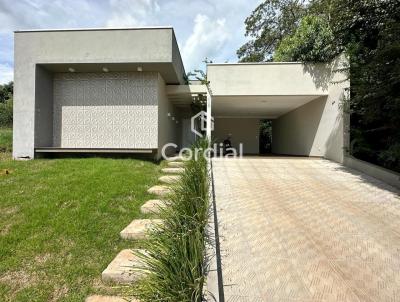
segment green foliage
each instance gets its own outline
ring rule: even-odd
[[[293,35],[287,36],[282,39],[275,52],[274,57],[274,61],[291,61],[314,62],[330,62],[337,54],[337,50],[334,42],[335,38],[331,29],[328,21],[321,17],[310,15],[302,18],[299,26]]]
[[[151,162],[131,159],[91,158],[36,159],[31,161],[14,161],[9,157],[2,159],[0,154],[0,276],[0,301],[30,302],[37,301],[84,301],[90,294],[118,295],[119,288],[99,286],[99,276],[120,250],[137,247],[137,243],[125,241],[119,238],[118,233],[135,218],[145,218],[139,212],[140,206],[151,197],[147,192],[148,187],[157,182],[160,166]],[[6,133],[8,143],[12,133],[8,129]],[[2,145],[3,130],[0,130],[0,145]],[[10,174],[4,174],[5,169]]]
[[[8,84],[0,85],[0,103],[4,103],[8,100],[12,98],[13,92],[13,82],[9,82]]]
[[[0,127],[10,127],[12,126],[13,116],[13,100],[11,99],[9,99],[2,103],[0,103]]]
[[[244,45],[238,52],[240,59],[261,61],[273,59],[279,61],[325,62],[330,60],[337,54],[345,52],[350,59],[350,65],[347,69],[351,81],[349,105],[351,116],[351,126],[352,154],[361,159],[399,171],[398,163],[399,159],[394,157],[398,156],[397,147],[400,142],[400,28],[400,7],[398,1],[392,0],[383,1],[379,0],[314,0],[306,2],[300,1],[277,1],[264,1],[246,20],[247,35],[253,37],[253,40]],[[287,10],[288,2],[299,6],[291,15],[280,13]],[[274,32],[282,28],[281,34]],[[288,24],[287,28],[281,25]]]
[[[0,128],[0,153],[3,152],[11,152],[12,148],[12,129],[6,128]]]
[[[306,13],[306,1],[302,0],[265,0],[259,5],[245,21],[246,29],[246,35],[252,39],[245,44],[236,52],[241,62],[253,62],[268,61],[272,60],[272,56],[276,47],[284,37],[291,35],[296,29],[300,20]]]
[[[0,85],[0,127],[9,127],[12,125],[13,115],[13,82],[9,82],[11,83]]]
[[[160,217],[164,223],[149,231],[148,239],[144,244],[145,253],[139,254],[145,264],[141,269],[146,272],[146,277],[133,286],[132,294],[142,302],[163,301],[171,302],[180,301],[189,301],[198,302],[203,301],[202,291],[205,278],[205,260],[206,228],[209,210],[209,183],[207,163],[206,158],[199,154],[198,159],[193,158],[185,163],[185,170],[178,184],[173,187],[173,193],[168,197],[169,201],[168,207],[162,210]],[[208,141],[203,139],[196,142],[192,149],[197,148],[207,149]]]

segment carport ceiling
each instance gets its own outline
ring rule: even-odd
[[[271,119],[276,118],[297,108],[311,101],[323,96],[320,95],[298,95],[294,96],[289,96],[214,96],[212,100],[212,115],[215,117],[248,117],[271,118]]]

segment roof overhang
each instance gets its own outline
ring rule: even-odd
[[[40,65],[53,72],[65,72],[72,67],[78,72],[96,72],[101,71],[103,67],[107,67],[110,71],[136,71],[139,66],[144,71],[151,71],[160,72],[167,84],[185,84],[185,71],[174,32],[171,27],[152,27],[150,28],[84,29],[15,31],[15,47],[16,69],[23,71],[21,65]]]

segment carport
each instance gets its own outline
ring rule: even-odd
[[[347,145],[345,135],[345,120],[341,104],[345,91],[349,84],[344,75],[334,71],[340,66],[341,58],[329,64],[273,63],[207,64],[207,76],[210,83],[210,89],[208,99],[208,115],[214,117],[214,130],[211,137],[217,142],[221,142],[228,134],[232,135],[233,146],[237,148],[241,142],[244,154],[258,154],[259,148],[259,131],[261,119],[272,119],[272,152],[281,155],[309,156],[324,157],[339,162],[343,162],[343,151]]]

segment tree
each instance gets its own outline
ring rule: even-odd
[[[275,61],[291,61],[314,62],[327,62],[332,60],[338,53],[334,41],[334,36],[328,21],[324,18],[312,15],[310,15],[302,18],[299,26],[293,35],[284,37],[278,46],[273,57]]]
[[[276,47],[284,37],[291,35],[295,31],[300,20],[306,14],[306,5],[304,0],[266,0],[257,7],[245,21],[246,29],[246,36],[251,37],[251,40],[243,45],[237,52],[237,54],[241,62],[255,62],[268,61],[272,60],[272,56]]]
[[[0,85],[0,103],[4,103],[8,100],[12,98],[13,92],[13,82],[10,82],[7,84]]]

